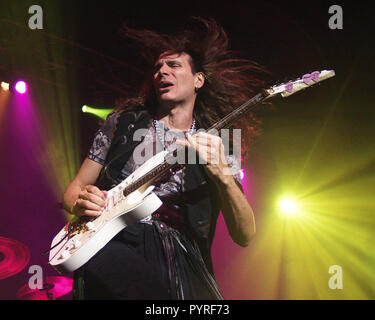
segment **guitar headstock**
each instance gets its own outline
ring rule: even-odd
[[[315,71],[311,73],[306,74],[296,80],[287,82],[280,85],[273,86],[266,90],[267,94],[268,94],[267,98],[280,94],[283,97],[287,97],[297,92],[327,79],[335,76],[334,70],[323,70],[321,71]]]

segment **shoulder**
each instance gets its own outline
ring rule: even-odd
[[[152,116],[148,109],[143,106],[136,108],[132,108],[116,111],[115,119],[117,131],[117,134],[124,134],[127,132],[132,132],[136,129],[149,127],[152,120]]]
[[[146,105],[144,98],[138,97],[137,98],[133,98],[118,100],[121,101],[116,103],[116,107],[114,111],[117,122],[135,122],[141,118],[147,117],[151,117],[151,108]]]

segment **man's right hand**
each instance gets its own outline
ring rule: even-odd
[[[106,205],[106,201],[107,191],[102,191],[94,185],[86,185],[79,194],[77,199],[72,206],[71,211],[74,215],[79,216],[99,216]]]

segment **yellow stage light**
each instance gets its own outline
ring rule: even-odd
[[[82,112],[86,113],[90,113],[93,114],[98,117],[105,120],[109,114],[114,110],[112,109],[107,109],[95,108],[85,105],[83,106],[82,107]]]
[[[294,216],[300,213],[300,211],[298,203],[295,199],[296,198],[288,197],[283,197],[279,202],[279,208],[283,216]]]
[[[9,83],[3,82],[1,82],[1,88],[5,91],[9,91]]]

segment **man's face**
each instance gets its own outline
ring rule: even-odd
[[[191,100],[195,95],[195,89],[199,86],[198,73],[193,74],[190,62],[190,56],[185,53],[177,54],[179,53],[170,53],[166,52],[161,55],[155,64],[154,69],[154,87],[158,98],[160,102],[181,102]]]

